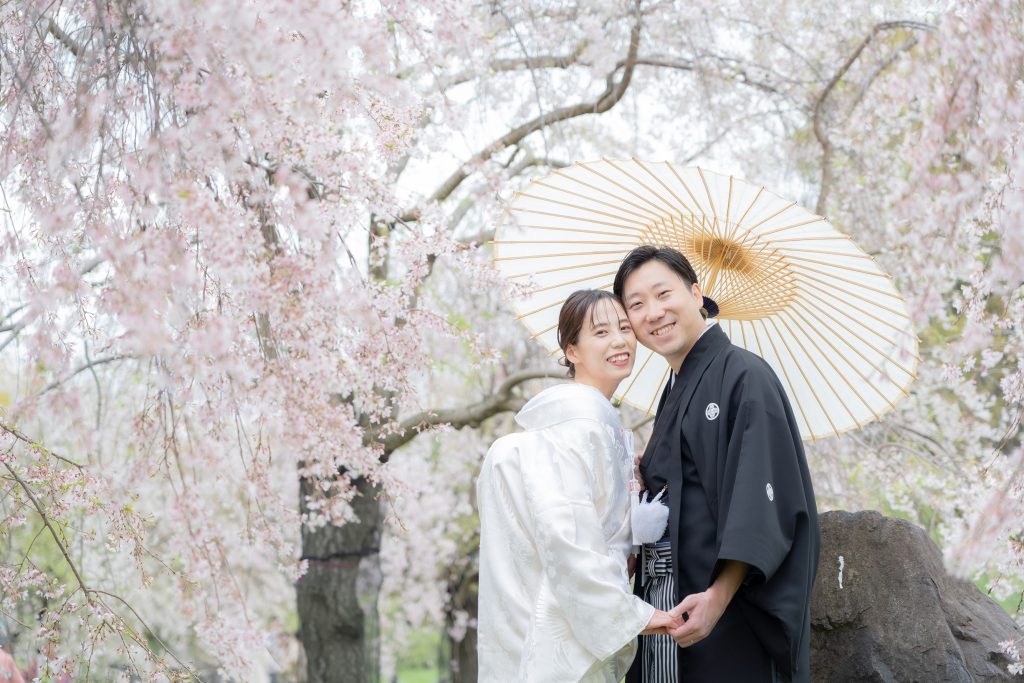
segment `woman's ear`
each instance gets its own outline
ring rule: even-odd
[[[575,365],[579,363],[580,357],[577,350],[576,345],[571,344],[566,347],[565,355],[567,360]]]

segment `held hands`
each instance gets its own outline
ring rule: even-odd
[[[667,631],[680,647],[688,647],[706,638],[712,631],[726,608],[728,601],[720,598],[713,588],[701,593],[690,594],[668,613],[678,619],[678,626]]]
[[[679,627],[670,629],[668,633],[680,647],[688,647],[704,639],[711,633],[749,571],[750,565],[730,559],[725,564],[715,581],[706,591],[689,595],[669,612],[683,622]]]
[[[665,612],[661,610],[656,610],[645,628],[639,635],[670,635],[672,629],[682,626],[683,622],[681,618],[669,612]]]

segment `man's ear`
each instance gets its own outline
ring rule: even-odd
[[[699,284],[694,282],[691,288],[691,293],[699,300],[703,300],[703,294]]]

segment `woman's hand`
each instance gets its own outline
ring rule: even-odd
[[[633,473],[633,477],[639,484],[639,490],[642,491],[646,489],[644,481],[640,471],[639,464],[643,456],[642,452],[634,454]]]
[[[682,626],[682,618],[661,610],[656,610],[645,628],[639,635],[668,635],[670,630],[675,630]]]

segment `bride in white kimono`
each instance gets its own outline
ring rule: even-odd
[[[636,636],[677,626],[675,619],[631,594],[627,566],[632,544],[628,485],[634,461],[626,448],[620,417],[609,401],[616,387],[632,371],[636,342],[623,309],[610,292],[586,289],[569,296],[559,315],[559,342],[574,383],[553,386],[537,394],[515,417],[524,431],[499,438],[487,453],[477,485],[481,527],[478,635],[479,682],[617,682],[624,676],[636,652]]]

